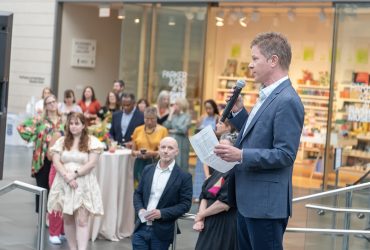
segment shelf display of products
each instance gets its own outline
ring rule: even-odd
[[[254,79],[250,78],[241,77],[219,76],[218,79],[218,87],[216,91],[216,97],[215,99],[217,104],[222,105],[220,106],[226,105],[226,99],[232,88],[236,85],[236,81],[240,79],[244,79],[246,82],[246,86],[242,89],[241,94],[242,95],[245,107],[250,111],[250,110],[256,102],[258,98],[261,85],[254,82]]]

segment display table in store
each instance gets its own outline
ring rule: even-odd
[[[134,220],[135,214],[133,204],[133,194],[134,190],[133,175],[134,158],[131,155],[131,150],[123,149],[122,150],[118,150],[114,153],[104,152],[100,157],[96,173],[102,195],[104,210],[104,215],[100,217],[94,217],[91,221],[91,238],[93,242],[98,237],[113,241],[118,241],[126,237],[130,237],[134,229]]]

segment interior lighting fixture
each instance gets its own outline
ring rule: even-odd
[[[235,23],[238,19],[238,14],[235,10],[231,10],[231,11],[228,17],[228,24],[231,25]]]
[[[196,16],[197,20],[201,21],[205,20],[206,14],[206,13],[205,9],[201,8],[200,8],[196,14]]]
[[[101,4],[103,5],[99,5],[99,17],[109,17],[110,15],[110,5],[106,4]]]
[[[176,25],[175,18],[172,16],[169,17],[168,25],[171,26],[175,26]]]
[[[134,21],[134,23],[139,24],[140,23],[140,19],[139,18],[135,18]]]
[[[224,11],[220,10],[222,11],[218,11],[216,14],[216,18],[215,16],[216,20],[217,21],[222,21],[223,22],[224,21],[224,17],[225,15]]]
[[[185,11],[185,15],[187,19],[188,20],[193,20],[194,18],[194,13],[190,11],[186,12]]]
[[[327,18],[326,14],[324,10],[324,8],[321,8],[320,12],[319,13],[319,20],[322,22],[324,22]]]
[[[217,27],[221,27],[224,26],[224,22],[222,21],[216,21],[216,25]]]
[[[247,17],[243,16],[245,17],[240,18],[239,20],[239,24],[243,27],[247,27],[248,23],[247,21]]]
[[[287,13],[288,20],[292,22],[295,20],[296,15],[293,8],[290,8]]]
[[[117,18],[120,19],[125,19],[125,14],[126,16],[125,9],[123,7],[119,9]]]
[[[260,12],[256,9],[254,9],[251,14],[251,20],[254,22],[258,22],[260,19]]]

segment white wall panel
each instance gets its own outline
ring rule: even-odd
[[[0,0],[0,10],[5,11],[13,12],[13,32],[10,71],[9,106],[9,112],[14,113],[24,112],[27,103],[33,95],[38,99],[43,88],[50,85],[52,62],[53,36],[54,36],[55,0]]]

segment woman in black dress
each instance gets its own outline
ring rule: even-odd
[[[223,173],[216,171],[214,171],[210,177],[204,182],[200,198],[200,206],[194,222],[193,229],[199,232],[199,236],[196,245],[195,249],[198,250],[210,249],[215,250],[237,250],[236,219],[236,208],[229,205],[228,194],[228,190],[229,172]],[[228,133],[221,136],[220,143],[225,144],[233,145],[236,139],[237,135]]]

